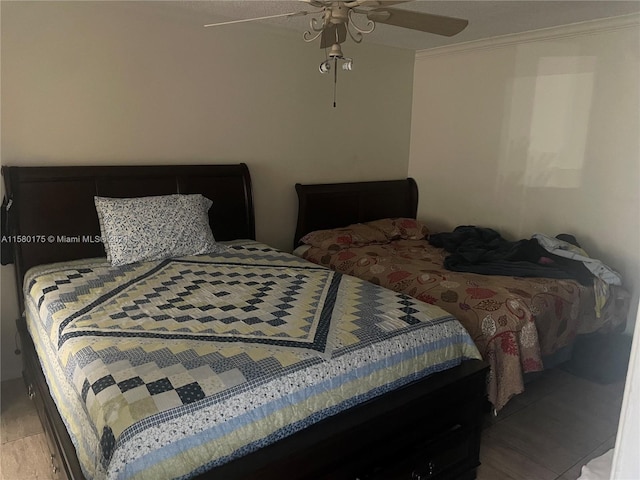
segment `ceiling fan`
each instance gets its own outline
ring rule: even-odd
[[[319,10],[313,11],[303,10],[273,15],[236,20],[204,25],[208,27],[248,22],[281,17],[289,17],[311,15],[318,15],[311,18],[310,27],[303,35],[305,41],[310,42],[320,38],[320,49],[333,48],[328,56],[333,57],[340,50],[340,46],[348,36],[356,43],[361,43],[364,34],[373,32],[375,25],[379,23],[446,36],[452,36],[458,34],[468,25],[468,21],[463,19],[389,7],[393,5],[410,2],[413,0],[358,0],[344,1],[322,0],[299,0]],[[356,14],[366,16],[366,24],[362,26],[358,25]]]
[[[304,32],[303,39],[308,43],[320,38],[320,48],[328,50],[327,59],[320,64],[319,69],[321,73],[327,73],[331,70],[333,61],[334,75],[334,84],[336,80],[338,59],[343,62],[342,66],[344,70],[352,70],[353,60],[343,55],[341,45],[349,37],[356,43],[360,43],[365,35],[373,32],[377,24],[385,24],[445,36],[452,36],[461,32],[468,24],[468,20],[390,7],[397,4],[407,3],[413,0],[357,0],[345,1],[323,0],[299,0],[316,9],[315,11],[303,10],[279,14],[208,24],[204,27],[209,27],[256,21],[282,17],[311,16],[310,29]]]

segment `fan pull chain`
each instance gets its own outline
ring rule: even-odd
[[[336,100],[337,82],[337,59],[338,58],[334,57],[334,90],[333,107],[336,108]]]

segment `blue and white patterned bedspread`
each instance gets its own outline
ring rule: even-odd
[[[28,272],[24,283],[28,325],[54,398],[71,435],[86,478],[143,479],[188,478],[265,446],[324,418],[424,376],[455,366],[467,358],[481,358],[472,341],[458,321],[437,307],[349,276],[342,275],[254,241],[230,242],[222,253],[113,267],[100,259],[42,266]]]

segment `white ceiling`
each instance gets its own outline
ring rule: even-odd
[[[636,13],[640,12],[640,0],[605,0],[591,1],[573,0],[495,1],[473,0],[462,1],[454,0],[437,1],[425,0],[415,0],[395,7],[441,15],[469,19],[469,25],[463,32],[451,38],[385,25],[377,25],[375,31],[363,41],[408,49],[419,50],[521,32]],[[302,1],[260,0],[212,0],[206,1],[180,1],[181,8],[186,8],[201,18],[203,24],[233,19],[241,19],[314,9]],[[309,28],[309,16],[266,20],[260,22],[303,32]],[[245,23],[211,28],[247,28]]]

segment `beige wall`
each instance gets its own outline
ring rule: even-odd
[[[634,16],[507,37],[450,48],[417,53],[414,71],[414,90],[409,175],[416,178],[420,189],[419,216],[435,230],[448,230],[458,225],[470,224],[496,228],[509,239],[527,238],[536,231],[549,234],[572,233],[590,254],[605,261],[623,274],[636,302],[640,288],[640,159],[639,155],[640,83],[640,17]],[[631,324],[636,315],[633,310],[630,317]]]
[[[338,108],[332,108],[333,78],[319,74],[317,66],[325,57],[317,44],[304,43],[301,33],[250,25],[206,29],[201,26],[212,20],[175,7],[171,2],[1,2],[2,93],[2,164],[20,165],[195,163],[247,163],[252,174],[258,240],[290,250],[297,210],[294,182],[356,181],[406,177],[408,163],[414,54],[406,51],[367,44],[344,44],[344,54],[354,57],[354,71],[338,73]],[[16,313],[12,267],[2,267],[2,379],[19,375],[19,363],[13,355],[13,323]]]

